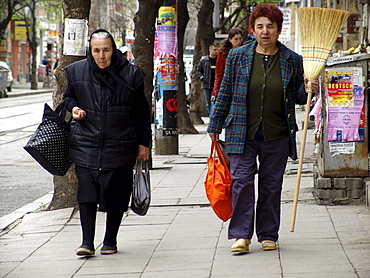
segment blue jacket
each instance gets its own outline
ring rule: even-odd
[[[253,63],[253,57],[257,42],[253,41],[245,45],[230,51],[227,58],[225,71],[221,86],[216,101],[213,115],[212,116],[207,131],[214,133],[221,133],[222,127],[226,128],[226,133],[225,137],[227,153],[240,154],[244,152],[247,130],[247,98],[249,79]],[[279,42],[276,42],[279,48],[281,73],[282,79],[285,104],[286,119],[288,124],[290,144],[289,156],[293,159],[297,159],[296,140],[296,134],[298,127],[296,123],[295,108],[295,104],[305,104],[307,100],[307,95],[304,89],[304,81],[302,57],[286,47]]]

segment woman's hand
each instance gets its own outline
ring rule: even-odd
[[[218,141],[219,139],[219,133],[208,133],[208,134],[210,137],[212,141]]]
[[[309,80],[306,78],[304,78],[305,85],[305,89],[306,93],[313,92],[311,93],[316,93],[318,90],[319,85],[319,81],[317,79],[313,80]]]
[[[137,160],[141,160],[145,161],[149,160],[150,149],[149,148],[142,145],[139,145],[138,153],[137,158]]]
[[[77,120],[81,120],[85,118],[86,116],[86,112],[77,106],[72,109],[72,115],[73,119]]]
[[[212,95],[211,97],[211,101],[214,102],[215,102],[216,98],[217,97]]]

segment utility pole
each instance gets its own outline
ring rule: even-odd
[[[30,3],[30,20],[31,30],[29,38],[29,43],[32,50],[31,67],[31,89],[36,90],[38,89],[37,74],[36,75],[37,63],[37,55],[36,57],[37,51],[37,44],[36,23],[36,0],[31,0]]]
[[[157,67],[155,100],[156,104],[155,121],[155,153],[161,155],[178,154],[178,128],[177,124],[178,116],[177,98],[178,84],[178,63],[177,58],[178,54],[177,35],[177,25],[176,0],[169,0],[164,2],[163,6],[159,9],[157,29],[157,40],[155,54]]]

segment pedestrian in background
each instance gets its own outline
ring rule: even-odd
[[[123,55],[127,60],[128,51],[128,47],[127,46],[123,46],[119,49],[123,54]]]
[[[223,40],[220,44],[218,49],[219,51],[216,62],[215,80],[211,98],[212,102],[214,102],[217,96],[224,75],[224,71],[226,63],[226,57],[227,57],[230,50],[241,46],[243,42],[242,32],[241,30],[237,28],[232,28],[234,29],[230,29],[228,33],[228,37]]]
[[[55,71],[58,66],[59,60],[59,58],[57,58],[53,66],[53,71]]]
[[[50,71],[50,62],[48,58],[46,57],[48,56],[44,56],[43,61],[42,59],[42,63],[44,66],[45,64],[46,76],[49,76],[50,72],[49,69]]]
[[[50,83],[50,62],[48,58],[46,57],[48,56],[44,56],[43,61],[42,59],[42,63],[45,67],[45,76],[46,74],[44,82],[43,87],[49,87]]]
[[[215,104],[214,113],[210,120],[208,131],[212,140],[218,140],[223,127],[226,126],[226,151],[229,155],[230,161],[230,170],[232,177],[232,198],[233,212],[228,231],[228,239],[237,239],[231,247],[231,252],[245,252],[249,250],[249,246],[254,230],[254,221],[258,240],[262,245],[263,250],[277,250],[277,241],[279,237],[281,196],[283,177],[288,157],[297,160],[296,139],[296,133],[298,128],[296,123],[295,104],[302,104],[306,103],[305,85],[308,80],[304,79],[302,57],[286,47],[277,40],[282,29],[283,15],[279,8],[270,5],[262,4],[256,7],[250,17],[249,22],[256,40],[252,41],[241,47],[231,50],[227,58],[224,78]],[[254,179],[258,171],[258,195],[257,206],[255,211],[255,194]],[[312,87],[315,92],[318,86],[318,80],[311,80]]]
[[[209,54],[200,60],[199,64],[198,62],[196,73],[201,81],[205,99],[208,116],[212,115],[213,106],[211,101],[212,91],[214,83],[215,77],[216,61],[218,53],[218,49],[217,44],[213,43],[209,46]]]
[[[100,29],[93,32],[90,38],[88,58],[77,62],[66,67],[68,86],[64,94],[69,110],[73,116],[70,139],[70,160],[74,163],[78,181],[78,189],[77,198],[79,205],[82,234],[82,244],[76,251],[77,256],[95,255],[94,241],[97,206],[100,211],[106,212],[106,229],[101,254],[112,254],[117,252],[117,235],[124,212],[127,211],[133,184],[133,166],[137,160],[149,160],[149,144],[151,140],[150,107],[144,93],[144,73],[138,68],[130,63],[117,48],[113,38],[108,31]]]

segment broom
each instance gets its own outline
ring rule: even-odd
[[[310,81],[317,79],[323,70],[332,48],[344,23],[347,19],[350,13],[346,11],[332,9],[318,8],[298,8],[298,19],[302,52],[304,73],[308,80],[307,89],[307,99],[302,140],[300,151],[299,162],[294,197],[290,231],[294,232],[295,223],[299,190],[307,131],[309,113],[312,96]]]

